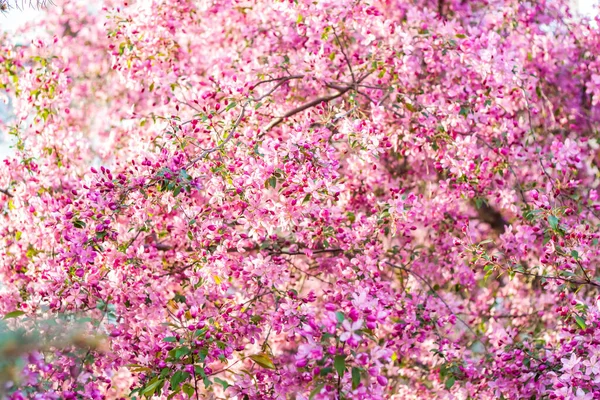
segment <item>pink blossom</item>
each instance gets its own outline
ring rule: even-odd
[[[340,341],[345,342],[347,341],[350,346],[356,346],[361,340],[361,336],[357,332],[362,328],[363,324],[363,320],[359,320],[352,322],[346,319],[342,322],[342,327],[344,331],[340,336]]]

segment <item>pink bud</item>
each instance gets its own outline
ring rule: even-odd
[[[377,382],[382,386],[386,386],[388,381],[389,380],[385,377],[380,375],[378,376],[377,377]]]
[[[305,368],[308,363],[306,359],[299,359],[301,360],[297,360],[295,364],[297,368]]]

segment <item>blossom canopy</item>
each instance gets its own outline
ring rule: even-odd
[[[600,399],[600,199],[598,194],[600,153],[600,22],[573,16],[564,0],[257,0],[105,1],[97,11],[81,0],[55,1],[27,43],[16,43],[6,35],[0,38],[0,95],[11,108],[11,116],[0,119],[0,129],[11,137],[15,149],[0,166],[0,397],[11,399],[427,399]]]

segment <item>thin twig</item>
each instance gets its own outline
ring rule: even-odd
[[[210,149],[204,150],[199,156],[194,159],[190,161],[186,167],[186,169],[197,162],[206,157],[212,153],[222,148],[233,138],[235,131],[243,118],[245,114],[245,110],[249,102],[248,100],[242,107],[242,109],[238,117],[234,123],[227,138],[219,145],[214,147]]]
[[[431,291],[446,307],[450,312],[453,315],[471,332],[479,342],[481,342],[487,353],[487,349],[485,344],[478,334],[461,318],[455,313],[447,302],[438,294],[427,280],[413,270],[387,262],[384,262],[388,265],[394,268],[402,270],[414,276],[427,285],[427,286]]]
[[[277,79],[278,83],[270,90],[264,94],[257,98],[251,98],[252,101],[258,102],[272,94],[275,91],[281,86],[290,80],[297,79],[301,79],[305,76],[303,75],[293,75],[295,76],[284,77]]]
[[[254,87],[255,88],[260,85],[277,81],[286,80],[297,79],[301,79],[306,75],[288,75],[290,76],[285,76],[281,77],[273,78],[261,81],[255,84]]]
[[[265,134],[273,128],[281,123],[286,119],[292,116],[315,106],[322,103],[326,103],[331,101],[342,96],[351,90],[355,88],[354,84],[341,88],[337,93],[326,96],[319,97],[297,107],[287,112],[282,116],[276,118],[267,125],[262,131],[259,137],[263,136]],[[358,83],[364,80],[372,72],[369,72],[362,77],[356,82]]]
[[[329,253],[342,252],[343,250],[339,248],[334,248],[332,249],[325,249],[309,250],[314,254],[325,253]],[[299,251],[295,252],[281,251],[274,251],[270,253],[271,255],[275,254],[292,255],[306,255],[305,252]]]
[[[348,66],[352,79],[354,86],[357,84],[354,72],[353,71],[351,63],[348,56],[345,51],[342,43],[335,29],[336,28],[333,28],[333,32],[335,36],[340,47],[341,51]]]

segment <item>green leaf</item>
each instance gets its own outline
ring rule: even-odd
[[[183,385],[183,391],[188,397],[192,398],[195,392],[195,388],[189,384],[187,384],[187,383]]]
[[[188,372],[180,371],[176,371],[171,378],[170,383],[172,391],[173,390],[177,389],[181,383],[185,381],[190,378],[190,374]]]
[[[445,388],[448,390],[452,388],[455,383],[455,377],[452,376],[446,380],[445,384]]]
[[[542,98],[543,97],[541,89],[539,86],[536,86],[536,94],[537,94],[539,98]]]
[[[320,393],[324,386],[324,383],[320,382],[322,383],[318,383],[310,393],[309,398],[309,400],[315,399],[314,398],[315,396]]]
[[[344,321],[345,317],[343,313],[339,311],[335,313],[337,321],[340,323],[342,323]]]
[[[484,283],[487,282],[488,278],[493,274],[493,270],[491,270],[487,272],[486,273],[484,277]],[[514,275],[514,272],[510,271],[509,270],[509,275],[512,272]]]
[[[236,102],[232,102],[230,103],[226,106],[225,111],[228,111],[235,107],[237,104]]]
[[[166,367],[162,369],[160,374],[159,376],[160,378],[164,378],[168,376],[170,374],[171,370],[171,369]],[[151,371],[150,368],[149,371]]]
[[[16,318],[25,314],[27,314],[23,311],[18,310],[11,312],[10,312],[4,315],[3,319],[5,320],[7,319]]]
[[[162,342],[177,342],[177,341],[176,337],[174,337],[170,336],[172,337],[167,337],[163,338]]]
[[[548,221],[552,229],[555,230],[558,228],[559,220],[558,218],[552,215],[551,215],[549,216],[548,217]]]
[[[205,388],[207,388],[212,385],[212,383],[208,377],[204,377],[203,380],[203,381]]]
[[[181,169],[179,174],[183,181],[189,182],[193,179],[185,169]]]
[[[206,348],[201,348],[198,353],[200,362],[204,362],[205,359],[208,354],[208,349]]]
[[[186,355],[190,353],[190,349],[187,347],[179,347],[181,348],[177,348],[175,352],[175,358],[178,359],[179,359]]]
[[[179,389],[174,391],[173,391],[167,396],[167,400],[171,400],[172,399],[178,394],[179,394],[180,390]]]
[[[80,220],[77,220],[73,222],[74,227],[81,229],[85,227],[86,226],[85,222]]]
[[[214,381],[222,386],[223,386],[224,390],[231,386],[228,382],[219,378],[215,377],[214,380]]]
[[[345,370],[346,365],[345,360],[345,356],[341,355],[337,355],[334,359],[334,367],[340,377],[343,377]]]
[[[575,319],[577,324],[581,329],[585,329],[587,328],[586,321],[584,318],[578,315],[575,315]]]
[[[142,395],[143,394],[148,397],[152,396],[158,388],[163,386],[162,385],[164,384],[164,379],[160,379],[151,383],[143,389]]]
[[[572,250],[571,252],[571,256],[576,260],[579,260],[579,255],[577,251],[576,250]]]
[[[352,212],[347,212],[347,217],[350,222],[350,223],[354,223],[356,219],[355,214]]]
[[[263,153],[262,155],[259,151],[259,145],[257,142],[254,146],[253,150],[256,155],[262,157],[263,157]]]
[[[264,368],[271,369],[275,369],[275,364],[274,366],[273,362],[267,354],[263,353],[259,354],[249,356],[250,360],[251,359],[260,366]]]
[[[356,367],[352,367],[352,373],[351,371],[352,377],[352,389],[354,390],[359,386],[361,378],[360,373],[360,369]]]

